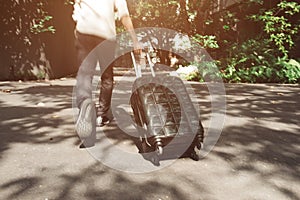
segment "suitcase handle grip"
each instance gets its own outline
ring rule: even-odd
[[[136,75],[137,78],[142,77],[142,72],[141,67],[140,65],[136,63],[136,61],[135,57],[134,52],[131,51],[131,56],[134,67],[134,68]],[[146,52],[146,58],[148,62],[151,72],[152,76],[155,77],[154,65],[151,60],[150,56],[148,52]]]

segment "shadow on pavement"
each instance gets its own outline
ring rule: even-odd
[[[220,190],[214,190],[216,185],[205,184],[205,179],[201,183],[196,178],[202,177],[201,173],[193,175],[190,169],[196,167],[203,169],[204,164],[216,163],[220,160],[231,166],[234,174],[245,174],[255,178],[273,190],[279,192],[288,199],[299,199],[299,193],[291,188],[289,184],[299,184],[300,174],[299,129],[300,105],[299,98],[300,86],[264,85],[228,84],[226,88],[227,98],[227,109],[225,126],[216,146],[206,159],[197,162],[185,160],[183,164],[186,171],[179,175],[172,173],[172,167],[170,167],[170,175],[159,172],[141,175],[139,181],[120,172],[108,168],[99,163],[93,164],[77,171],[61,168],[49,168],[40,175],[32,174],[26,177],[12,178],[8,181],[0,184],[0,190],[8,190],[7,199],[29,199],[34,194],[41,198],[46,193],[45,199],[138,199],[188,199],[199,195],[199,199],[211,196]],[[77,137],[73,132],[72,103],[72,92],[73,86],[37,86],[16,90],[7,96],[8,100],[0,98],[0,104],[1,114],[0,119],[1,131],[0,150],[1,158],[16,143],[42,144],[61,143],[71,138]],[[200,105],[202,121],[207,122],[211,111],[208,91],[204,85],[195,82],[197,101]],[[105,129],[105,134],[118,145],[127,141],[131,147],[134,143],[128,135],[120,134],[117,128]],[[10,106],[9,101],[16,96],[25,104]],[[124,98],[125,93],[116,90],[114,98]],[[215,176],[211,178],[220,178],[219,187],[223,187],[222,178]],[[42,107],[36,106],[40,101],[46,104]],[[160,181],[160,176],[164,176],[168,181]],[[39,187],[45,183],[52,188]],[[196,195],[191,195],[190,191],[197,191]],[[183,185],[190,190],[185,191]],[[191,177],[184,175],[189,173]]]
[[[73,119],[68,110],[72,108],[72,86],[57,86],[48,84],[44,86],[38,86],[19,88],[13,88],[10,93],[4,94],[1,98],[6,99],[0,101],[0,111],[1,109],[0,124],[1,128],[0,133],[1,137],[0,144],[0,152],[2,157],[5,151],[9,149],[14,144],[22,143],[35,144],[45,144],[58,143],[75,136],[67,133],[68,132],[74,132],[71,128],[64,130],[62,126],[73,125]]]
[[[8,199],[28,199],[33,196],[32,193],[39,193],[39,197],[45,197],[45,199],[59,200],[64,199],[84,199],[88,200],[99,199],[111,200],[120,199],[128,200],[135,199],[176,199],[180,200],[184,199],[188,199],[188,194],[181,191],[181,190],[177,182],[171,183],[169,184],[161,183],[158,177],[156,180],[150,179],[146,179],[140,182],[133,180],[119,172],[109,169],[98,164],[94,164],[77,173],[69,174],[71,173],[63,173],[58,177],[48,178],[48,184],[52,185],[50,190],[40,187],[43,183],[42,178],[36,177],[32,177],[17,179],[0,186],[0,189],[13,190],[7,198]],[[178,177],[178,181],[183,181],[181,177]],[[47,193],[47,196],[43,196],[43,192]],[[53,170],[60,170],[58,169],[50,169]],[[47,171],[45,175],[47,177]]]
[[[290,190],[290,186],[274,180],[283,180],[288,181],[292,184],[300,181],[300,152],[299,148],[300,140],[299,134],[300,130],[299,96],[300,90],[298,86],[268,85],[226,85],[227,97],[227,122],[231,121],[230,125],[225,126],[221,136],[212,154],[217,156],[229,162],[236,172],[248,172],[257,176],[266,184],[279,191],[290,199],[298,199],[299,197],[295,191]]]

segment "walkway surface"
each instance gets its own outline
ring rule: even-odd
[[[251,199],[264,200],[295,200],[300,199],[300,85],[232,84],[225,84],[226,94],[226,115],[221,135],[211,152],[200,160],[196,161],[186,158],[181,158],[163,166],[170,161],[162,161],[163,167],[154,167],[151,162],[145,160],[138,153],[135,145],[124,132],[119,129],[117,123],[113,123],[97,132],[98,143],[104,138],[110,141],[112,146],[118,146],[120,152],[130,152],[136,156],[133,160],[122,158],[118,152],[110,151],[103,157],[104,151],[100,152],[101,159],[94,155],[92,150],[82,150],[77,147],[80,141],[74,130],[74,110],[72,106],[72,91],[76,81],[72,78],[43,82],[0,82],[0,137],[0,199],[44,200],[77,199],[83,200],[102,199],[127,199],[164,200],[172,199],[185,200],[199,199],[212,200],[247,200]],[[211,96],[205,84],[190,82],[195,92],[193,101],[198,104],[201,111],[201,118],[207,134],[208,130],[214,128],[211,122],[212,115],[211,102]],[[146,165],[143,173],[139,167],[135,173],[129,172],[128,164],[134,166]],[[124,87],[127,83],[120,76],[115,79]],[[116,89],[113,94],[118,95],[127,94],[131,91],[120,91]],[[104,157],[117,158],[112,162],[106,161]]]

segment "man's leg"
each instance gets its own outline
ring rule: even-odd
[[[115,57],[115,42],[107,40],[101,44],[102,48],[99,49],[101,73],[101,82],[100,89],[99,102],[99,106],[97,110],[97,124],[98,126],[102,126],[108,123],[112,120],[112,116],[109,116],[110,113],[109,113],[111,105],[112,92],[113,88],[113,69]]]
[[[78,61],[80,65],[77,76],[76,93],[76,103],[80,110],[78,118],[76,124],[76,130],[81,139],[83,139],[83,143],[80,147],[86,147],[93,146],[95,142],[96,132],[96,113],[95,106],[92,100],[92,80],[97,62],[98,58],[97,53],[93,50],[102,40],[96,37],[77,33],[76,45],[78,53]]]
[[[111,105],[112,92],[113,88],[113,65],[111,65],[104,71],[101,77],[100,93],[99,100],[99,106],[97,110],[97,117],[98,115],[97,122],[97,126],[102,126],[109,123],[112,119],[112,116],[109,116],[110,113],[109,113]]]
[[[82,34],[81,34],[77,32],[76,35],[76,45],[78,62],[78,66],[80,66],[78,70],[77,76],[76,93],[76,103],[79,108],[80,108],[81,103],[86,99],[91,99],[92,97],[92,81],[96,66],[97,63],[99,59],[96,47],[101,43],[104,39],[103,39],[93,36]]]

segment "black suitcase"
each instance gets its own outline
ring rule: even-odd
[[[140,152],[155,165],[159,165],[160,159],[167,158],[178,158],[184,156],[188,156],[197,161],[199,158],[198,154],[204,139],[204,129],[189,95],[183,82],[179,77],[162,74],[158,75],[154,71],[154,67],[148,52],[145,54],[151,71],[151,75],[142,75],[141,70],[137,64],[133,51],[131,54],[137,78],[133,84],[132,95],[130,101],[133,111],[134,119],[136,123],[140,139]]]

